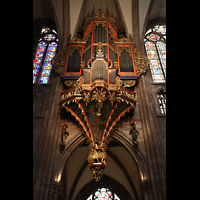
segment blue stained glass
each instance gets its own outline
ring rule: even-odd
[[[35,57],[33,61],[33,83],[37,82],[36,81],[37,75],[38,75],[38,71],[42,62],[44,54],[47,44],[48,43],[46,43],[42,41],[38,44],[38,46],[36,52]]]
[[[40,64],[42,60],[41,56],[40,58],[35,58],[33,62],[33,63],[37,63]]]
[[[55,55],[55,52],[47,52],[46,57],[51,57],[52,59]]]
[[[52,51],[56,51],[57,47],[50,47],[49,46],[48,51],[54,52]]]
[[[36,57],[43,57],[44,52],[40,51],[38,51],[35,56]]]
[[[36,81],[36,76],[33,76],[33,83],[37,82]]]
[[[51,61],[52,63],[52,60],[56,53],[57,47],[57,43],[55,42],[51,42],[48,47],[47,51],[42,70],[40,80],[39,78],[39,83],[48,83],[49,77],[51,72],[52,66]],[[50,35],[49,33],[48,37]],[[51,36],[53,37],[52,34]],[[47,79],[44,79],[45,78]]]
[[[52,58],[48,57],[46,57],[44,62],[48,64],[49,63],[51,63]]]
[[[160,70],[157,68],[155,69],[153,69],[153,71],[155,75],[159,75],[160,74]]]
[[[49,33],[51,30],[51,29],[47,27],[43,27],[41,34],[46,33],[48,33],[43,35],[43,38],[40,38],[37,48],[34,60],[33,61],[33,83],[35,83],[37,79],[38,74],[40,69],[41,63],[43,63],[43,66],[40,75],[38,83],[48,83],[50,74],[51,74],[52,64],[51,65],[52,60],[56,53],[57,47],[58,46],[57,42],[49,42],[53,40],[56,41],[58,41],[58,39],[56,39],[57,32],[55,30],[51,31],[54,33]],[[50,41],[47,43],[43,40]],[[46,50],[47,46],[49,48]],[[46,57],[43,59],[44,55]]]
[[[42,41],[42,43],[41,41],[38,45],[39,47],[43,46],[47,46],[47,43]]]
[[[36,77],[38,73],[38,68],[37,70],[33,70],[33,76],[35,76]]]
[[[33,65],[33,69],[39,69],[40,67],[41,66],[37,63],[34,63]]]
[[[57,46],[57,43],[56,42],[52,42],[48,45],[51,46]]]
[[[51,70],[42,70],[41,75],[42,76],[46,77],[49,76],[50,76]]]
[[[41,76],[39,79],[38,83],[48,83],[49,79],[49,77],[45,77]]]
[[[43,65],[43,69],[52,69],[52,64],[48,63],[46,63]]]
[[[37,51],[45,51],[46,47],[47,46],[39,46],[37,49]]]

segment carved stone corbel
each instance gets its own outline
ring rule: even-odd
[[[140,189],[141,195],[142,195],[144,200],[151,200],[152,198],[152,186],[151,182],[145,182],[140,184]]]
[[[52,199],[57,199],[58,195],[61,194],[61,187],[60,182],[52,182],[49,186],[49,192],[51,196]]]

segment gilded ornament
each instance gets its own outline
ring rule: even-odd
[[[115,44],[134,44],[134,42],[132,42],[127,38],[123,36],[123,37],[118,39],[118,42],[115,42]]]
[[[130,42],[130,40],[128,38],[124,37],[123,37],[119,39],[118,38],[118,42],[127,43],[125,42]]]
[[[89,149],[90,151],[87,160],[90,163],[89,166],[92,171],[93,177],[95,181],[99,181],[102,176],[103,170],[105,169],[106,165],[106,160],[107,156],[105,151],[103,147],[100,147],[96,142],[95,145],[89,145]]]
[[[144,53],[142,53],[138,50],[134,48],[133,49],[133,54],[136,71],[137,76],[138,75],[142,75],[141,74],[146,72],[147,69],[149,64],[150,64],[150,62],[147,57],[146,57]]]
[[[98,27],[100,23],[102,26],[102,28],[103,26],[106,31],[106,25],[107,25],[106,21],[94,21],[94,28],[95,30],[97,25]]]
[[[82,75],[77,81],[76,86],[80,91],[82,88],[83,81],[84,79]]]
[[[122,79],[121,81],[120,79],[117,75],[116,79],[117,89],[118,91],[122,85],[123,81],[122,83]]]
[[[87,44],[87,42],[90,37],[90,33],[92,32],[92,28],[91,26],[87,33],[84,40]]]
[[[85,68],[85,62],[83,60],[80,65],[81,69],[84,68]]]
[[[108,33],[109,33],[114,46],[116,49],[116,43],[115,45],[116,39],[116,38],[113,32],[113,31],[110,30],[110,28],[108,28]]]
[[[118,69],[118,65],[119,67],[118,62],[119,61],[115,61],[114,64],[114,68]]]
[[[123,50],[124,49],[128,52],[129,56],[132,56],[130,46],[118,46],[118,50],[119,54],[120,57]]]
[[[76,43],[74,44],[79,43],[86,43],[84,42],[83,42],[81,38],[80,37],[76,37],[72,39],[71,39],[69,43]]]
[[[71,46],[70,48],[70,52],[69,56],[71,56],[76,49],[77,49],[78,52],[81,57],[82,51],[82,46]]]
[[[75,86],[77,84],[73,81],[69,80],[65,80],[64,83],[66,86],[71,87]]]
[[[60,74],[61,76],[64,75],[65,69],[67,58],[68,50],[68,46],[66,46],[61,52],[57,53],[53,59],[52,64],[53,68],[55,71],[55,72]]]
[[[136,80],[131,80],[127,81],[123,81],[124,85],[124,87],[131,87],[135,85],[136,84]]]

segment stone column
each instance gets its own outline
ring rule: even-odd
[[[147,182],[140,184],[140,186],[141,197],[143,197],[140,199],[145,200],[152,200],[153,199],[152,196],[152,186],[150,182]]]
[[[50,184],[49,187],[49,200],[59,200],[59,196],[61,196],[61,187],[60,183],[56,182],[54,182]]]

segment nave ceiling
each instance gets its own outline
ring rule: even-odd
[[[88,155],[88,145],[83,141],[70,155],[62,168],[61,182],[62,190],[61,195],[63,199],[72,199],[76,200],[82,191],[81,197],[84,199],[87,199],[91,193],[96,192],[94,191],[104,183],[103,187],[108,187],[111,191],[116,193],[121,199],[126,199],[125,195],[130,195],[130,199],[139,199],[140,193],[140,183],[141,175],[135,160],[132,155],[126,147],[122,145],[123,138],[120,142],[116,137],[111,137],[109,145],[109,149],[107,153],[107,166],[105,170],[101,181],[97,182],[93,181],[93,177],[89,168],[86,159]],[[79,130],[72,123],[68,123],[68,130],[71,134],[68,136],[68,140],[71,141],[78,135]],[[127,143],[131,143],[131,137],[128,130],[123,133],[125,139]],[[113,181],[120,185],[122,188],[126,188],[126,194],[121,194],[122,191],[117,191],[117,186]],[[63,158],[69,154],[63,152]],[[123,126],[128,126],[125,122]],[[94,186],[91,188],[90,182]],[[59,161],[62,162],[62,159]]]
[[[70,0],[66,1],[62,0],[33,0],[33,35],[40,30],[37,30],[37,26],[39,23],[39,29],[42,25],[38,22],[43,22],[45,25],[49,24],[51,26],[55,24],[58,34],[59,40],[63,45],[59,47],[60,50],[65,46],[68,40],[70,33],[71,35],[71,39],[75,37],[79,27],[80,27],[83,20],[84,16],[86,17],[87,13],[92,11],[93,7],[98,10],[101,6],[102,10],[106,10],[107,6],[109,11],[115,16],[116,15],[121,24],[125,29],[128,37],[130,33],[133,35],[132,25],[133,21],[132,12],[132,4],[137,5],[138,7],[138,32],[140,40],[143,34],[149,23],[156,21],[165,21],[166,15],[166,0],[125,0],[103,0],[99,1],[87,0]]]

